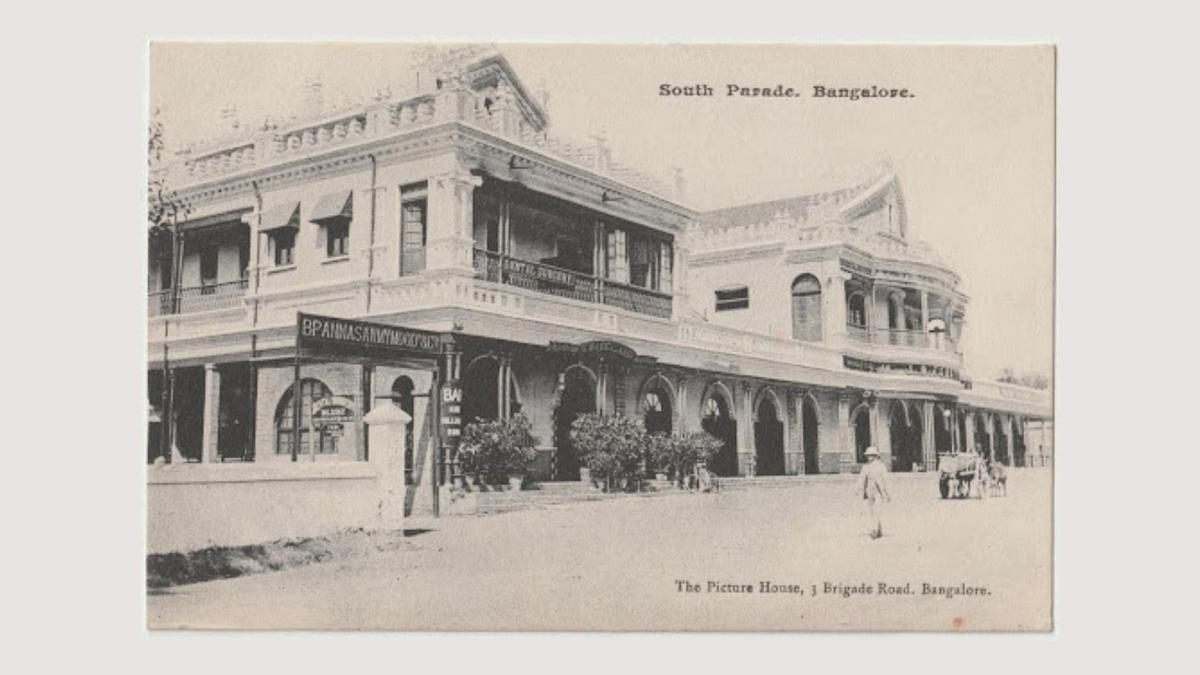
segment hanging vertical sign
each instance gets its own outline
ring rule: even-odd
[[[441,387],[441,402],[440,411],[444,442],[448,445],[456,445],[461,435],[461,426],[462,422],[461,415],[462,389],[459,380],[449,380]]]

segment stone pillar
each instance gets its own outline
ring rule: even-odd
[[[218,435],[219,431],[220,387],[220,374],[216,364],[209,363],[204,366],[205,371],[202,450],[202,462],[207,463],[219,461]]]
[[[359,413],[361,420],[356,451],[356,460],[365,462],[369,457],[369,436],[365,420],[373,405],[373,387],[374,365],[370,363],[361,365],[361,371]]]
[[[598,413],[602,415],[608,414],[608,392],[609,370],[609,364],[602,359],[598,365],[597,370],[596,395],[596,408]]]
[[[924,471],[932,471],[936,469],[936,442],[937,426],[941,421],[936,418],[935,405],[933,401],[924,401],[921,408],[922,420],[922,462]]]
[[[426,269],[452,269],[473,275],[473,190],[482,184],[482,179],[473,175],[463,167],[456,167],[450,171],[434,177],[429,183],[428,197]]]
[[[687,246],[684,238],[678,237],[673,241],[672,282],[673,286],[670,290],[673,294],[673,316],[678,317],[683,316],[687,309],[689,302],[689,295],[687,286],[688,264]]]
[[[369,187],[361,191],[364,217],[357,221],[363,225],[355,225],[366,231],[359,241],[365,241],[366,245],[362,252],[369,260],[369,279],[394,278],[399,275],[400,246],[399,200],[388,198],[389,191],[387,185],[377,185],[373,190]],[[372,201],[374,205],[374,232],[371,232],[371,213]],[[391,254],[393,244],[396,248],[395,255]],[[356,197],[355,204],[360,203]],[[355,237],[352,229],[351,237]]]
[[[963,411],[965,424],[963,428],[966,438],[960,440],[960,451],[971,451],[975,450],[975,439],[974,416],[973,412],[969,410]]]
[[[855,458],[849,419],[850,399],[849,394],[843,393],[838,399],[838,431],[841,457],[839,463],[841,467],[854,463]]]
[[[384,401],[364,417],[369,436],[369,444],[374,449],[370,462],[378,466],[379,524],[383,529],[403,529],[406,496],[405,475],[405,459],[406,425],[412,418],[393,402]]]
[[[846,294],[845,284],[851,277],[840,269],[838,263],[833,261],[833,268],[826,277],[825,286],[822,290],[823,304],[822,315],[824,339],[827,344],[839,345],[845,342],[847,319]]]
[[[928,293],[924,288],[920,292],[920,312],[920,333],[922,342],[921,347],[930,347],[928,330],[929,318]]]
[[[880,457],[887,460],[890,467],[890,448],[886,448],[882,447],[879,429],[879,402],[877,394],[871,393],[867,399],[868,405],[871,443],[882,455],[885,449],[889,453],[887,458]]]
[[[787,473],[794,475],[801,475],[805,473],[803,438],[804,425],[803,414],[803,390],[788,390],[787,395],[787,401],[789,421],[789,454],[785,463]]]
[[[988,414],[984,420],[986,427],[986,432],[988,437],[989,445],[987,456],[988,456],[989,460],[994,460],[996,456],[996,440],[994,432],[995,426],[992,416],[992,414]]]
[[[738,426],[740,439],[738,448],[740,471],[741,475],[751,476],[755,475],[754,465],[755,459],[754,416],[751,384],[744,381],[739,387],[735,387],[741,399],[742,419]]]
[[[1013,420],[1011,415],[1004,416],[1003,431],[1007,445],[1008,453],[1014,466],[1016,466],[1016,446],[1013,431]],[[1029,454],[1026,448],[1026,463],[1029,464]]]
[[[691,428],[688,400],[688,377],[681,375],[678,378],[676,399],[675,424],[676,433],[682,435],[690,432]]]

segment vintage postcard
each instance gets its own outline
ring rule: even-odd
[[[153,629],[286,629],[708,631],[1045,631],[1053,629],[1055,49],[1047,45],[665,45],[153,42],[149,47],[147,297],[146,622]]]

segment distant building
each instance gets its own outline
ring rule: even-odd
[[[430,56],[410,89],[376,102],[265,129],[239,128],[228,139],[184,152],[163,176],[190,206],[188,219],[150,242],[149,344],[150,462],[360,462],[370,455],[361,417],[379,398],[392,398],[413,414],[411,483],[422,484],[439,455],[428,403],[434,379],[461,383],[463,420],[527,414],[543,444],[534,472],[543,481],[579,480],[566,429],[578,413],[594,411],[638,417],[654,432],[708,430],[726,442],[713,467],[721,475],[784,475],[854,471],[872,443],[896,471],[930,470],[937,454],[975,446],[1015,466],[1030,463],[1027,426],[1051,418],[1049,392],[966,378],[960,347],[968,302],[955,272],[911,233],[899,180],[887,167],[843,190],[701,213],[684,206],[681,176],[665,185],[618,163],[602,137],[578,146],[548,136],[548,111],[494,49],[466,49]],[[301,364],[299,426],[292,399],[297,311],[433,331],[445,338],[441,353],[389,359],[308,359]],[[330,397],[349,400],[357,420],[330,431],[313,426],[311,401]]]

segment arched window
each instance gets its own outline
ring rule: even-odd
[[[792,285],[793,338],[802,341],[822,341],[821,302],[821,288],[818,279],[810,274],[803,274],[796,278]]]
[[[299,454],[311,453],[315,449],[316,454],[336,454],[338,450],[338,438],[322,432],[318,434],[317,446],[313,449],[310,435],[311,427],[312,403],[332,394],[328,387],[317,379],[303,379],[300,384],[301,398],[300,439]],[[277,407],[275,415],[276,435],[276,454],[290,454],[292,447],[293,413],[292,398],[293,388],[289,388],[282,397]]]
[[[847,302],[847,321],[849,325],[861,328],[866,328],[866,321],[865,302],[863,294],[859,292],[855,292],[848,297]]]

